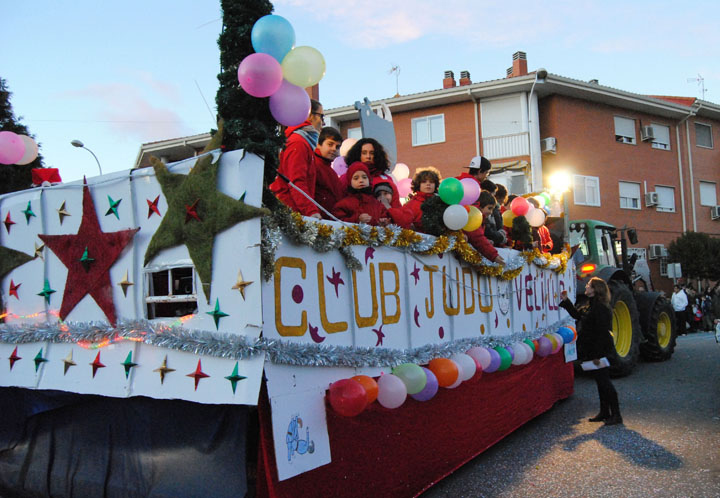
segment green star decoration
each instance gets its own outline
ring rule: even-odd
[[[48,304],[50,303],[50,298],[51,294],[56,292],[55,290],[51,289],[48,279],[45,279],[44,284],[43,290],[39,293],[36,295],[41,296],[43,296]]]
[[[90,270],[90,265],[96,260],[93,258],[89,257],[88,249],[86,246],[82,256],[79,260],[83,266],[86,272]]]
[[[35,364],[35,367],[36,373],[42,363],[48,362],[48,360],[44,358],[43,357],[43,352],[42,348],[41,348],[33,360]]]
[[[238,223],[252,218],[269,214],[269,210],[248,205],[241,201],[233,199],[217,190],[218,160],[214,165],[210,154],[199,159],[188,175],[170,173],[166,166],[156,158],[150,158],[168,205],[166,213],[159,227],[152,237],[145,254],[144,262],[146,266],[161,250],[183,244],[186,246],[201,281],[206,300],[210,302],[211,290],[213,245],[216,234]],[[201,200],[197,207],[200,222],[185,223],[186,211],[185,206],[191,206],[196,199]],[[222,126],[207,145],[206,151],[218,149],[221,143]]]
[[[246,377],[238,374],[238,362],[235,363],[234,369],[231,375],[229,376],[223,377],[226,379],[230,381],[232,386],[233,394],[237,393],[236,392],[237,382],[241,380],[248,378]]]
[[[35,213],[32,211],[31,202],[32,201],[28,201],[27,207],[26,209],[22,211],[25,215],[28,225],[31,217],[36,217]]]
[[[132,362],[132,351],[129,351],[127,356],[124,362],[120,363],[124,366],[126,379],[128,379],[131,368],[137,366],[137,363]]]
[[[225,313],[220,310],[219,301],[219,299],[216,299],[216,304],[214,310],[210,312],[206,312],[206,314],[212,315],[216,325],[216,329],[219,328],[219,320],[224,317],[229,316],[229,315]]]
[[[120,199],[116,201],[113,200],[109,194],[108,196],[109,208],[105,215],[106,216],[111,215],[109,214],[114,214],[119,221],[118,207],[123,199]]]

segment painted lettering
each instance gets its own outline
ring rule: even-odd
[[[320,319],[321,319],[321,325],[326,333],[333,333],[342,332],[348,330],[348,324],[346,321],[334,322],[330,322],[327,316],[327,311],[325,287],[325,282],[324,271],[322,262],[317,262],[317,278],[319,299],[318,299]]]
[[[290,268],[299,269],[303,280],[306,278],[306,266],[304,261],[300,258],[288,257],[281,257],[276,260],[274,272],[274,290],[275,312],[275,325],[279,335],[284,336],[300,336],[304,335],[307,329],[307,313],[304,309],[301,313],[300,325],[287,325],[282,322],[282,312],[281,277],[283,268]]]

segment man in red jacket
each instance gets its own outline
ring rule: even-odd
[[[287,139],[285,147],[280,155],[280,164],[277,172],[284,175],[298,187],[314,199],[317,174],[314,165],[314,152],[318,144],[319,135],[324,119],[323,106],[317,101],[311,98],[311,109],[307,120],[299,125],[286,128],[285,133]],[[278,176],[269,187],[281,201],[293,210],[299,212],[303,215],[321,219],[320,209],[312,202]]]

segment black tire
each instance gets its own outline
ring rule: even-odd
[[[629,288],[623,281],[612,280],[608,282],[611,293],[611,308],[613,312],[613,337],[615,344],[614,356],[609,359],[611,364],[610,373],[612,377],[620,377],[629,375],[636,364],[639,356],[639,347],[642,336],[642,331],[639,320],[639,315],[633,294]]]
[[[643,323],[644,328],[643,333],[645,339],[640,345],[640,353],[643,359],[649,361],[665,361],[669,359],[674,352],[676,343],[677,329],[675,322],[674,310],[669,300],[659,295],[651,304],[651,309],[647,310],[647,323]]]

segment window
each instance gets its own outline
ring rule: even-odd
[[[194,267],[175,267],[146,272],[146,285],[147,295],[145,299],[147,306],[147,315],[149,319],[165,317],[179,317],[197,312],[197,298],[195,288]]]
[[[444,114],[429,116],[418,118],[412,120],[412,145],[415,146],[444,142],[445,141]]]
[[[700,181],[700,202],[702,206],[713,206],[717,205],[716,184],[715,182]]]
[[[640,184],[638,183],[626,182],[620,181],[619,184],[620,208],[629,209],[640,209]]]
[[[666,277],[668,276],[668,257],[661,257],[660,260],[660,275]]]
[[[616,142],[631,144],[636,144],[636,135],[635,120],[616,116],[614,117],[615,131],[615,138]]]
[[[585,176],[579,175],[573,175],[573,183],[574,203],[577,205],[600,206],[599,181],[598,177]]]
[[[713,148],[712,129],[710,125],[695,122],[695,127],[696,145],[700,147]]]
[[[660,212],[675,212],[675,196],[674,198],[675,190],[673,187],[655,186],[655,190],[658,195],[658,204],[656,210]]]
[[[510,182],[509,186],[509,194],[523,195],[527,192],[526,183],[526,178],[524,174],[520,174],[518,175],[511,175],[509,178]]]
[[[652,123],[655,138],[652,141],[652,147],[656,149],[670,150],[670,127],[654,123]]]
[[[362,134],[361,127],[354,127],[356,128],[351,128],[347,129],[347,138],[353,138],[358,140],[362,138]]]
[[[637,259],[640,260],[645,260],[647,259],[646,255],[646,251],[648,251],[644,248],[633,248],[627,247],[627,254],[629,259],[633,254],[637,254]]]

